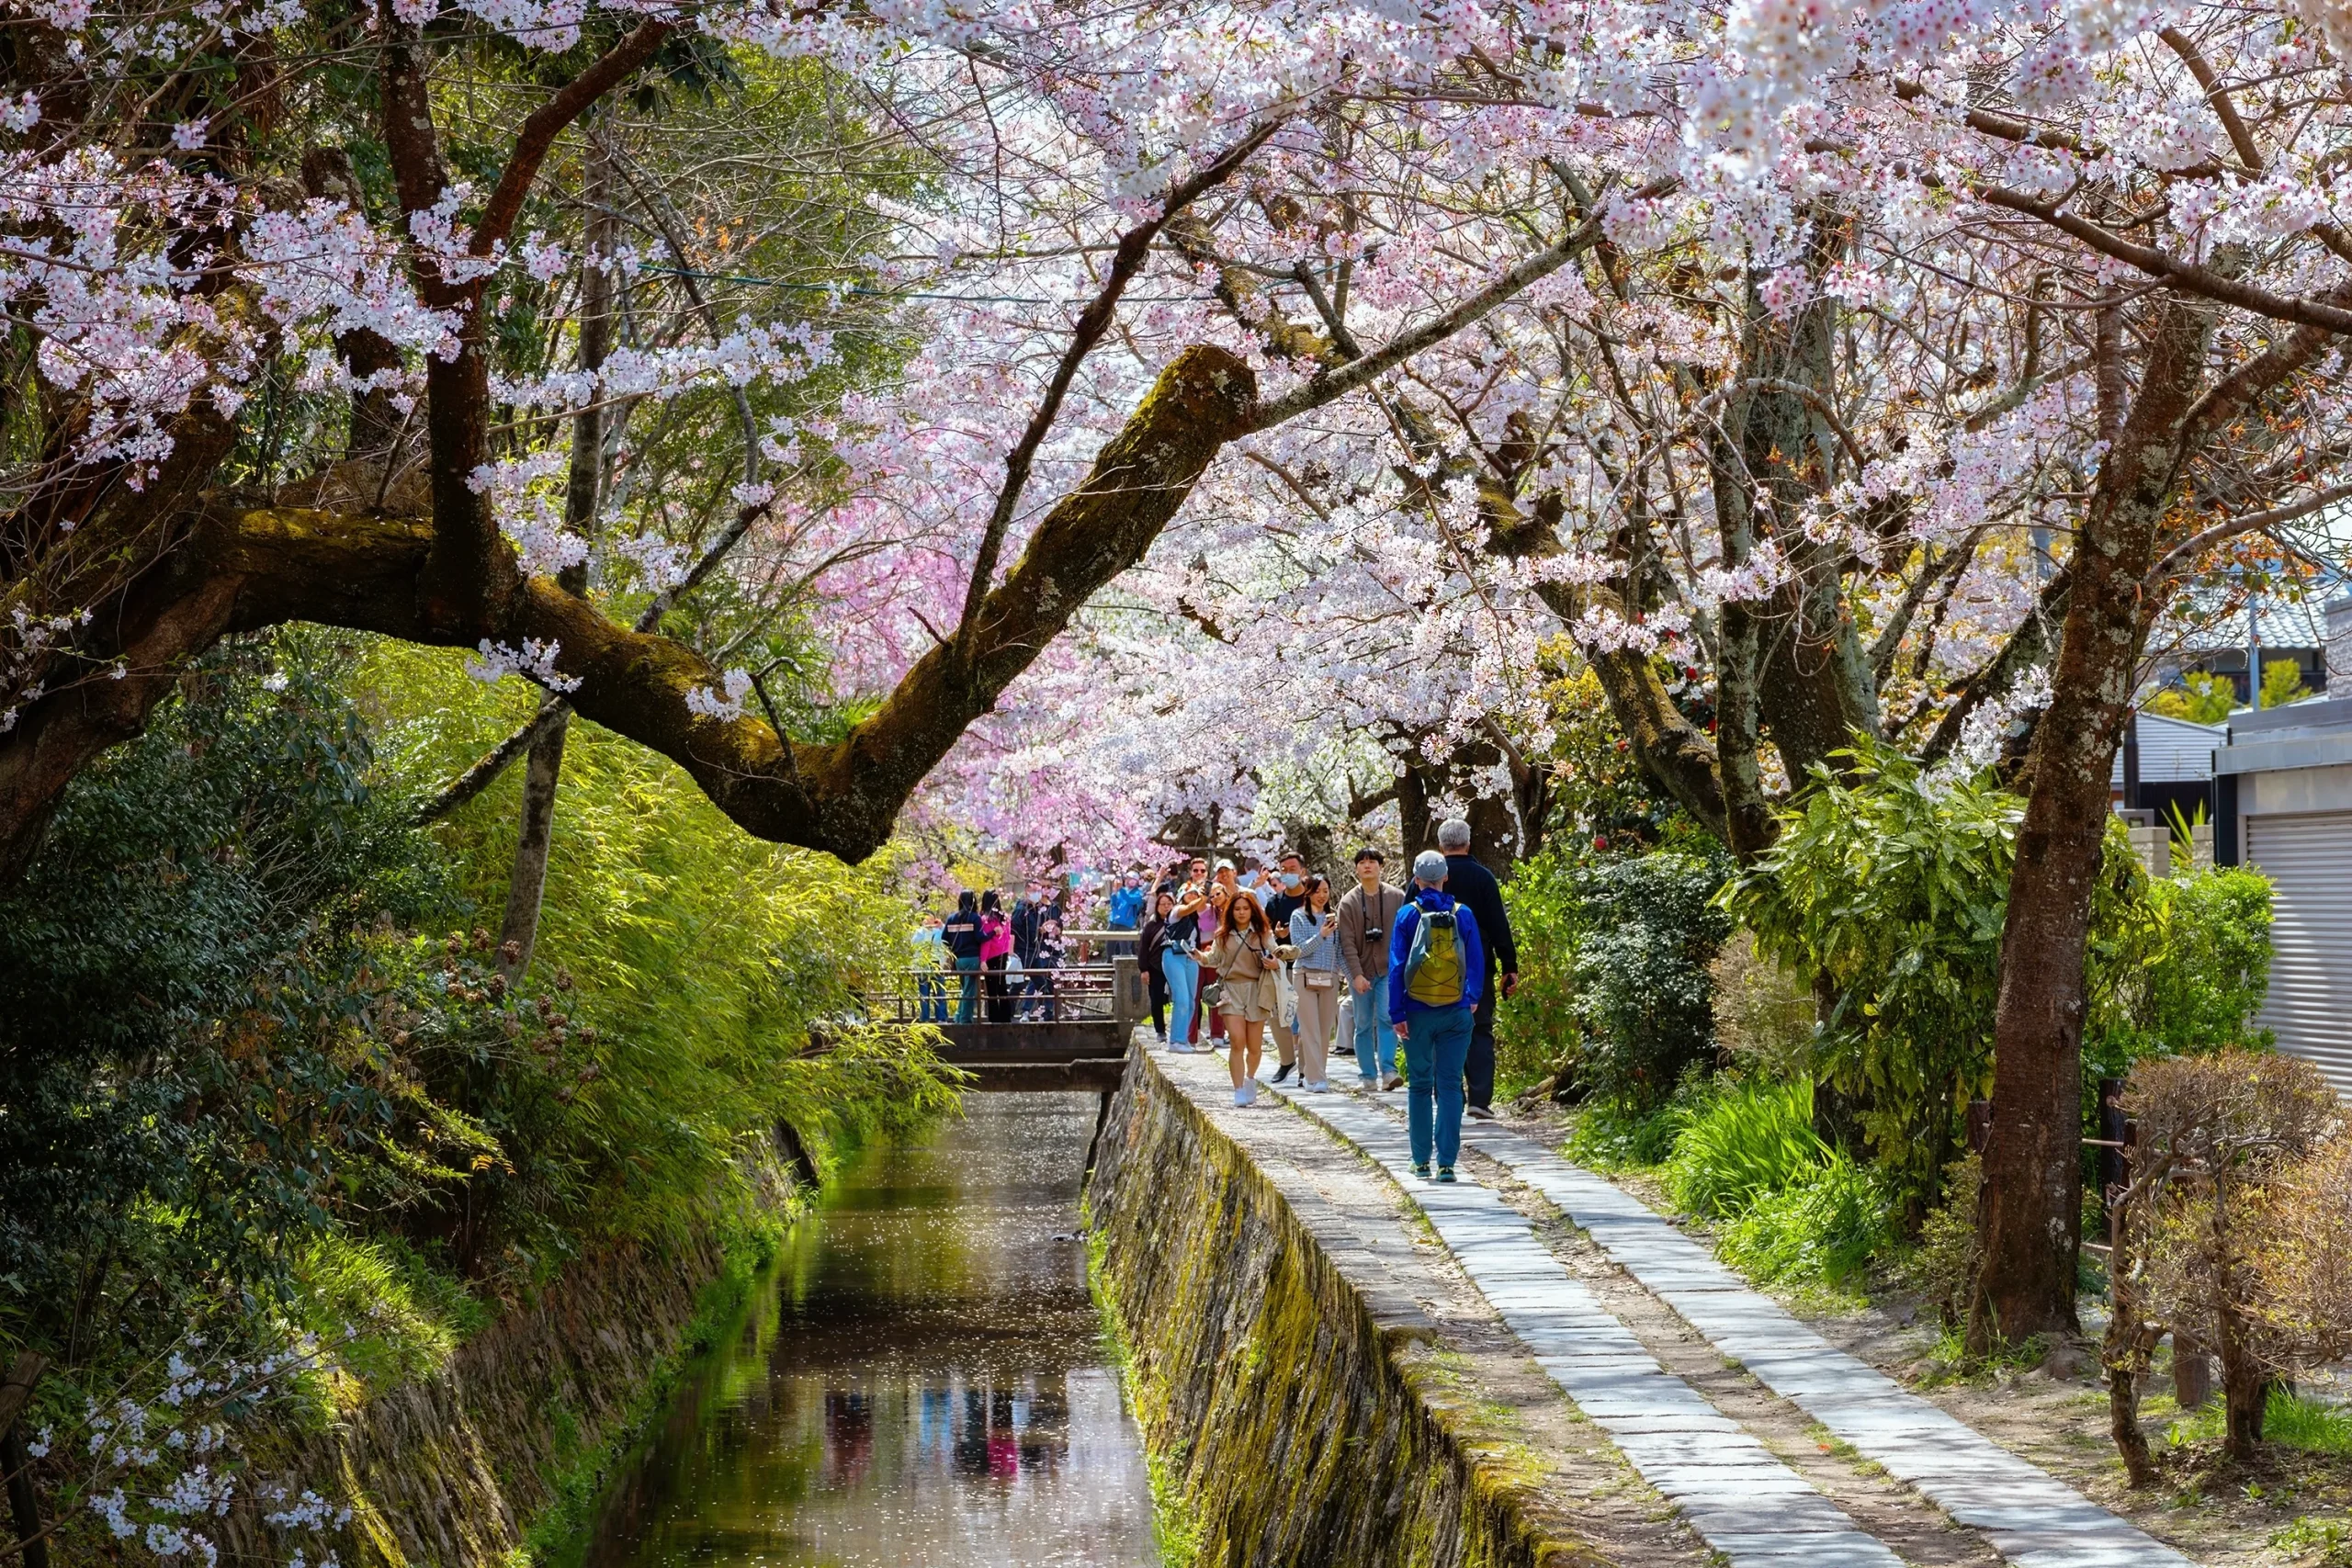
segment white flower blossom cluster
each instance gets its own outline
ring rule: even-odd
[[[87,1505],[117,1542],[138,1548],[164,1564],[216,1566],[221,1552],[214,1533],[238,1497],[248,1463],[231,1438],[237,1423],[292,1393],[298,1379],[323,1365],[326,1349],[307,1337],[284,1349],[254,1358],[193,1361],[187,1352],[202,1349],[202,1337],[191,1335],[166,1358],[164,1384],[150,1399],[91,1400],[83,1421],[86,1467],[74,1480]],[[350,1523],[350,1510],[306,1490],[289,1501],[288,1486],[271,1480],[248,1486],[257,1501],[282,1505],[263,1517],[279,1534],[320,1538]],[[334,1568],[335,1553],[295,1548],[290,1568]],[[51,1452],[56,1435],[44,1427],[30,1451],[39,1458]]]
[[[560,641],[526,638],[519,649],[483,638],[478,646],[478,657],[469,657],[466,666],[468,675],[486,684],[493,684],[510,675],[521,676],[561,695],[579,689],[580,678],[564,676],[558,671],[556,662],[560,650]]]
[[[739,668],[727,671],[722,677],[721,689],[699,684],[687,691],[684,701],[689,710],[702,716],[721,722],[731,722],[744,716],[744,697],[752,691],[752,680],[748,671]]]

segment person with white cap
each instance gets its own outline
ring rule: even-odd
[[[1437,1182],[1453,1182],[1464,1107],[1464,1074],[1473,1021],[1485,974],[1484,953],[1475,915],[1443,891],[1448,873],[1446,856],[1432,849],[1418,855],[1413,863],[1414,890],[1399,913],[1392,938],[1387,980],[1389,1013],[1405,1055],[1409,1089],[1408,1133],[1415,1174],[1429,1179],[1434,1155]]]

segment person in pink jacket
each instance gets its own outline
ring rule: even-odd
[[[1012,1001],[1007,981],[1007,963],[1013,947],[1013,933],[998,893],[992,889],[984,893],[981,901],[981,940],[980,953],[987,999],[988,1022],[1005,1023],[1012,1021]]]

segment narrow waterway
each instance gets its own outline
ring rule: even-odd
[[[1065,1564],[1136,1568],[1157,1562],[1141,1442],[1087,1288],[1084,1247],[1074,1235],[1094,1096],[969,1095],[967,1114],[916,1140],[868,1147],[791,1235],[741,1335],[684,1393],[639,1465],[611,1499],[587,1552],[590,1568],[758,1564],[763,1568]]]

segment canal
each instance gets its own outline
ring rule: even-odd
[[[1124,1404],[1117,1365],[1088,1292],[1084,1246],[1076,1236],[1084,1158],[1097,1108],[1093,1095],[969,1095],[968,1114],[911,1140],[876,1144],[861,1152],[790,1235],[737,1337],[709,1359],[607,1504],[586,1552],[589,1568],[820,1568],[891,1564],[1080,1564],[1142,1568],[1158,1561],[1140,1434]]]

